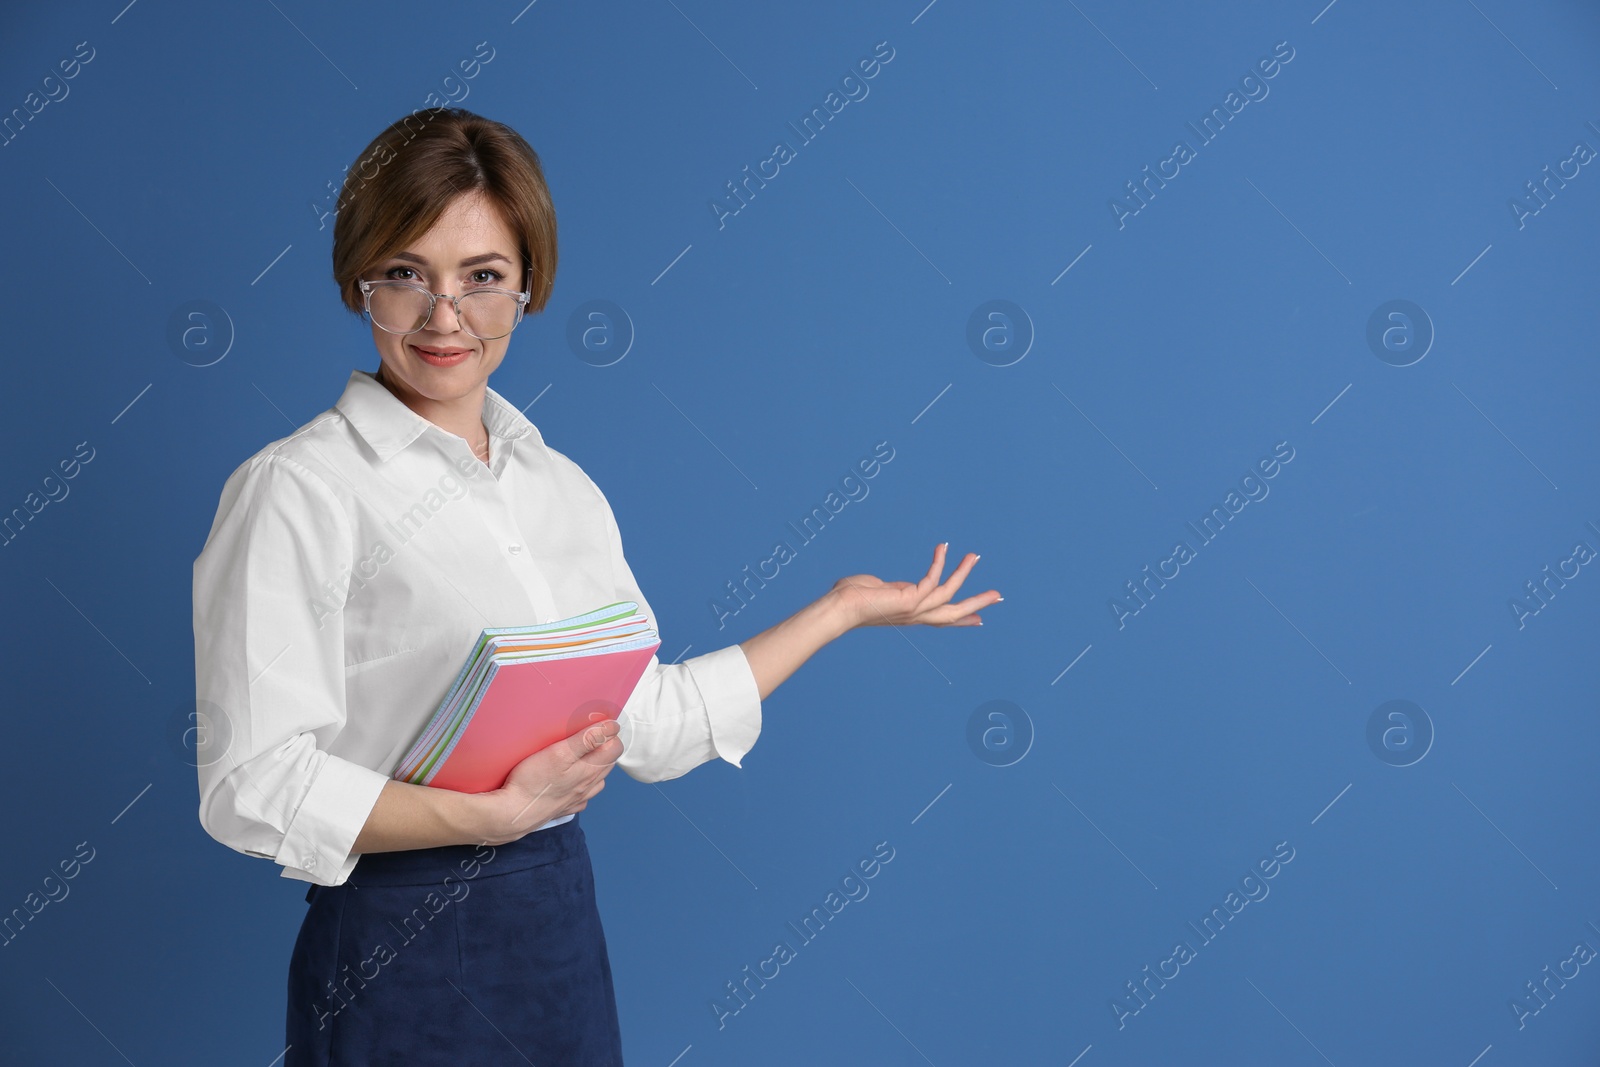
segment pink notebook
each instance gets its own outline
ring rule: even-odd
[[[616,718],[634,690],[660,643],[634,602],[618,602],[569,619],[533,626],[484,629],[448,694],[392,776],[399,780],[465,792],[483,792],[500,788],[512,768],[528,755],[571,736],[592,722]]]

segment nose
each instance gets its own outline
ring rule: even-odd
[[[436,293],[432,316],[426,326],[441,334],[452,334],[458,332],[465,332],[456,314],[455,305],[449,294]]]

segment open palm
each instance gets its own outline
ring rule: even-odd
[[[885,582],[872,575],[855,575],[840,579],[832,590],[850,614],[854,626],[924,624],[938,626],[970,626],[983,624],[977,611],[1003,599],[996,590],[990,590],[954,603],[950,602],[980,557],[969,552],[947,580],[940,582],[948,543],[936,547],[929,571],[917,582],[898,581]]]

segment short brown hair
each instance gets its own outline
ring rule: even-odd
[[[456,106],[415,110],[389,126],[372,141],[345,175],[333,229],[332,266],[344,305],[361,315],[364,301],[357,284],[362,274],[428,231],[455,197],[478,189],[498,206],[519,243],[523,263],[516,285],[518,290],[532,269],[527,315],[542,311],[552,290],[557,260],[556,215],[537,154],[520,134],[507,126]]]

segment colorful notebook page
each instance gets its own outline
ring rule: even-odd
[[[468,725],[493,676],[495,663],[532,662],[591,655],[637,647],[640,639],[653,639],[654,631],[647,629],[648,618],[636,612],[636,602],[618,602],[571,618],[521,627],[485,628],[443,701],[394,774],[397,779],[415,782],[424,780],[441,764]]]
[[[488,673],[473,702],[462,717],[459,728],[452,731],[442,748],[438,750],[419,767],[412,780],[424,784],[429,784],[465,735],[474,714],[492,685],[495,675],[501,668],[532,661],[537,657],[518,657],[503,661],[496,657],[491,663]],[[652,630],[636,639],[602,648],[587,649],[571,655],[550,658],[570,659],[638,649],[659,647],[659,643]]]
[[[458,718],[459,704],[480,680],[486,668],[487,657],[498,652],[540,651],[546,649],[559,649],[565,645],[575,648],[631,627],[641,626],[648,621],[644,616],[631,613],[608,617],[604,623],[567,625],[570,619],[544,625],[552,629],[543,640],[530,640],[525,636],[530,628],[503,628],[485,631],[476,643],[472,654],[423,733],[401,766],[408,767],[420,749],[431,745],[440,733],[454,725]]]
[[[577,633],[627,620],[637,612],[638,604],[630,601],[612,603],[583,614],[542,624],[514,627],[488,628],[481,632],[440,707],[449,703],[491,640],[501,636],[528,636],[566,632]],[[434,724],[436,720],[430,720],[430,727]]]
[[[546,658],[560,658],[563,653],[573,653],[584,647],[629,637],[640,631],[648,620],[642,615],[628,614],[615,617],[604,625],[563,625],[570,620],[545,625],[550,631],[543,642],[529,640],[522,636],[530,628],[501,628],[505,633],[479,640],[470,661],[426,729],[401,764],[396,776],[412,774],[419,762],[453,731],[464,725],[463,704],[473,703],[480,694],[491,657],[524,654]]]
[[[615,638],[591,642],[585,647],[527,651],[497,652],[483,657],[452,706],[447,707],[438,728],[427,732],[396,772],[397,777],[404,775],[406,780],[414,780],[422,764],[438,753],[442,746],[453,747],[455,740],[462,734],[489,687],[496,667],[517,663],[531,663],[596,655],[639,647],[654,641],[654,631],[646,629],[643,636],[621,635]]]
[[[459,698],[461,687],[479,670],[482,657],[493,650],[492,643],[497,639],[512,639],[541,634],[551,635],[565,633],[576,636],[635,618],[636,602],[617,602],[571,618],[531,626],[490,628],[481,632],[450,689],[402,764],[407,765],[415,754],[452,720],[446,710]]]

